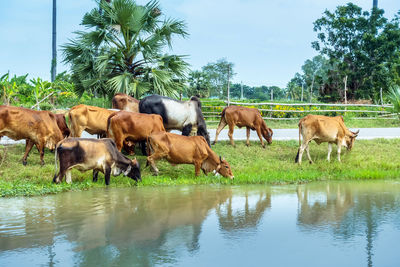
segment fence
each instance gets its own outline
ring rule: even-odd
[[[280,103],[268,102],[256,103],[234,102],[229,102],[229,105],[234,105],[245,106],[259,109],[262,115],[264,120],[296,120],[309,114],[315,114],[331,116],[335,116],[339,115],[351,117],[355,119],[393,119],[396,115],[391,110],[393,106],[386,104],[381,105],[367,104],[336,104],[314,103]],[[220,115],[222,111],[227,105],[227,101],[217,100],[204,100],[202,103],[202,111],[207,123],[218,123],[220,119]]]

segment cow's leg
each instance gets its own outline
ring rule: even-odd
[[[249,146],[250,144],[249,140],[250,134],[250,128],[248,127],[246,127],[246,138],[247,136],[246,145]]]
[[[216,144],[217,140],[218,142],[218,137],[223,128],[228,124],[226,123],[225,119],[221,119],[221,120],[216,131],[216,134],[214,142],[212,143],[213,145]]]
[[[228,137],[229,135],[231,145],[235,147],[235,144],[233,138],[234,126],[233,124],[229,124],[229,128]]]
[[[67,170],[65,173],[66,179],[66,183],[69,184],[72,182],[71,175],[71,170]]]
[[[327,161],[330,162],[330,157],[332,150],[332,144],[330,143],[328,143],[328,150]]]
[[[150,156],[147,157],[147,164],[150,164],[152,170],[157,177],[159,171],[155,164],[155,162],[156,160],[164,158],[166,155],[167,157],[168,152],[164,153],[155,152]]]
[[[192,124],[188,123],[190,124],[185,125],[182,130],[182,135],[187,136],[189,136],[191,132],[192,128]]]
[[[341,143],[338,142],[337,147],[338,147],[337,152],[338,161],[341,162],[340,156],[341,152]]]
[[[93,182],[97,182],[98,180],[98,175],[99,171],[97,170],[93,170]]]
[[[300,147],[298,153],[298,157],[296,157],[298,161],[297,161],[300,166],[302,159],[302,157],[303,153],[305,149],[308,145],[310,141],[305,141],[304,143],[304,140]]]
[[[265,144],[264,143],[263,138],[260,127],[256,129],[257,134],[260,140],[262,147],[265,148]]]
[[[141,141],[140,143],[142,154],[145,156],[147,156],[146,141]]]
[[[44,164],[44,142],[42,141],[40,141],[39,144],[36,145],[38,150],[40,154],[40,165],[43,166]]]
[[[25,152],[23,158],[22,157],[22,162],[24,166],[27,165],[27,159],[28,155],[32,148],[34,144],[30,139],[27,139],[26,142]]]
[[[312,164],[313,162],[310,155],[309,150],[309,142],[306,147],[307,156],[309,160],[309,163]]]
[[[105,170],[105,174],[104,172],[105,178],[105,182],[107,186],[108,184],[109,186],[110,182],[111,169],[108,165]]]
[[[200,175],[201,163],[200,161],[196,161],[194,162],[195,168],[195,176],[199,176]]]

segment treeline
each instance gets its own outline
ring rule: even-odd
[[[291,99],[300,100],[303,86],[303,98],[307,99],[314,98],[324,102],[335,101],[343,101],[345,97],[345,86],[347,99],[367,99],[379,103],[381,87],[384,95],[388,94],[392,87],[400,86],[400,12],[391,20],[386,18],[382,9],[374,8],[370,11],[366,11],[351,2],[346,5],[338,6],[334,12],[326,10],[321,18],[314,22],[314,30],[317,34],[317,40],[312,42],[312,46],[320,55],[306,61],[302,67],[302,73],[296,73],[287,86],[287,93]]]

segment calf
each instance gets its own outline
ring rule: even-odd
[[[22,160],[23,165],[27,165],[27,158],[29,153],[35,144],[40,154],[40,161],[42,166],[44,163],[44,148],[46,147],[53,150],[58,142],[63,138],[60,130],[57,125],[55,115],[48,111],[38,111],[21,107],[5,106],[0,106],[0,138],[3,136],[7,136],[14,140],[18,140],[25,139],[26,141],[25,153]]]
[[[330,117],[319,115],[307,115],[299,121],[298,128],[299,126],[299,147],[295,162],[301,164],[303,153],[305,149],[310,163],[313,163],[309,153],[309,144],[313,139],[318,145],[324,142],[328,142],[328,153],[327,160],[330,161],[330,156],[332,149],[332,144],[336,143],[338,148],[337,153],[338,161],[340,162],[341,147],[344,146],[349,150],[351,150],[355,140],[358,135],[359,131],[355,132],[348,130],[344,123],[343,117],[339,116],[334,117]],[[301,135],[303,140],[301,141]]]
[[[162,119],[160,115],[152,114],[146,114],[136,113],[125,111],[120,111],[113,114],[108,118],[107,127],[107,137],[114,139],[116,143],[118,149],[120,152],[123,146],[124,142],[132,146],[133,146],[135,142],[146,141],[150,134],[162,131],[165,132]],[[142,146],[143,154],[145,154],[144,147],[146,146]],[[126,150],[126,144],[125,147]]]
[[[123,110],[133,112],[139,112],[139,100],[136,99],[126,94],[122,93],[116,93],[112,99],[112,108],[115,109]]]
[[[265,148],[263,136],[270,145],[272,143],[272,139],[273,131],[269,128],[267,126],[260,113],[258,109],[249,108],[238,106],[229,106],[224,109],[221,114],[221,119],[217,129],[214,144],[218,141],[218,136],[224,127],[228,124],[229,128],[228,137],[229,135],[231,145],[235,146],[234,145],[233,136],[234,127],[237,126],[240,128],[242,127],[246,127],[247,133],[247,138],[246,145],[249,146],[250,129],[256,131],[259,138],[261,142],[262,147]]]
[[[122,173],[136,181],[141,180],[140,167],[136,159],[131,160],[118,151],[114,141],[108,138],[102,139],[69,138],[68,138],[58,143],[56,148],[55,159],[56,173],[52,182],[60,183],[65,175],[66,177],[66,182],[71,184],[71,169],[75,168],[81,171],[93,170],[93,181],[96,183],[99,171],[104,173],[106,186],[110,184],[110,174],[116,176]],[[60,166],[60,170],[57,174],[57,155],[58,155]]]
[[[200,169],[206,174],[212,171],[217,172],[223,176],[232,179],[234,178],[229,163],[217,155],[208,145],[204,137],[200,136],[184,136],[166,132],[161,132],[150,135],[148,142],[153,154],[147,157],[147,164],[150,164],[156,175],[158,174],[158,170],[155,165],[155,161],[164,158],[169,162],[173,164],[193,164],[195,167],[195,174],[197,177],[200,173]]]

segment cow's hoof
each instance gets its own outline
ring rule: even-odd
[[[267,147],[264,145],[261,146],[265,149]]]
[[[44,166],[45,162],[44,164],[44,161],[41,161],[40,163],[41,167]]]
[[[247,147],[251,146],[249,145],[251,144],[246,144]]]
[[[309,164],[313,164],[314,162],[313,161],[309,161]]]
[[[22,161],[22,163],[25,167],[27,165],[27,161]]]

